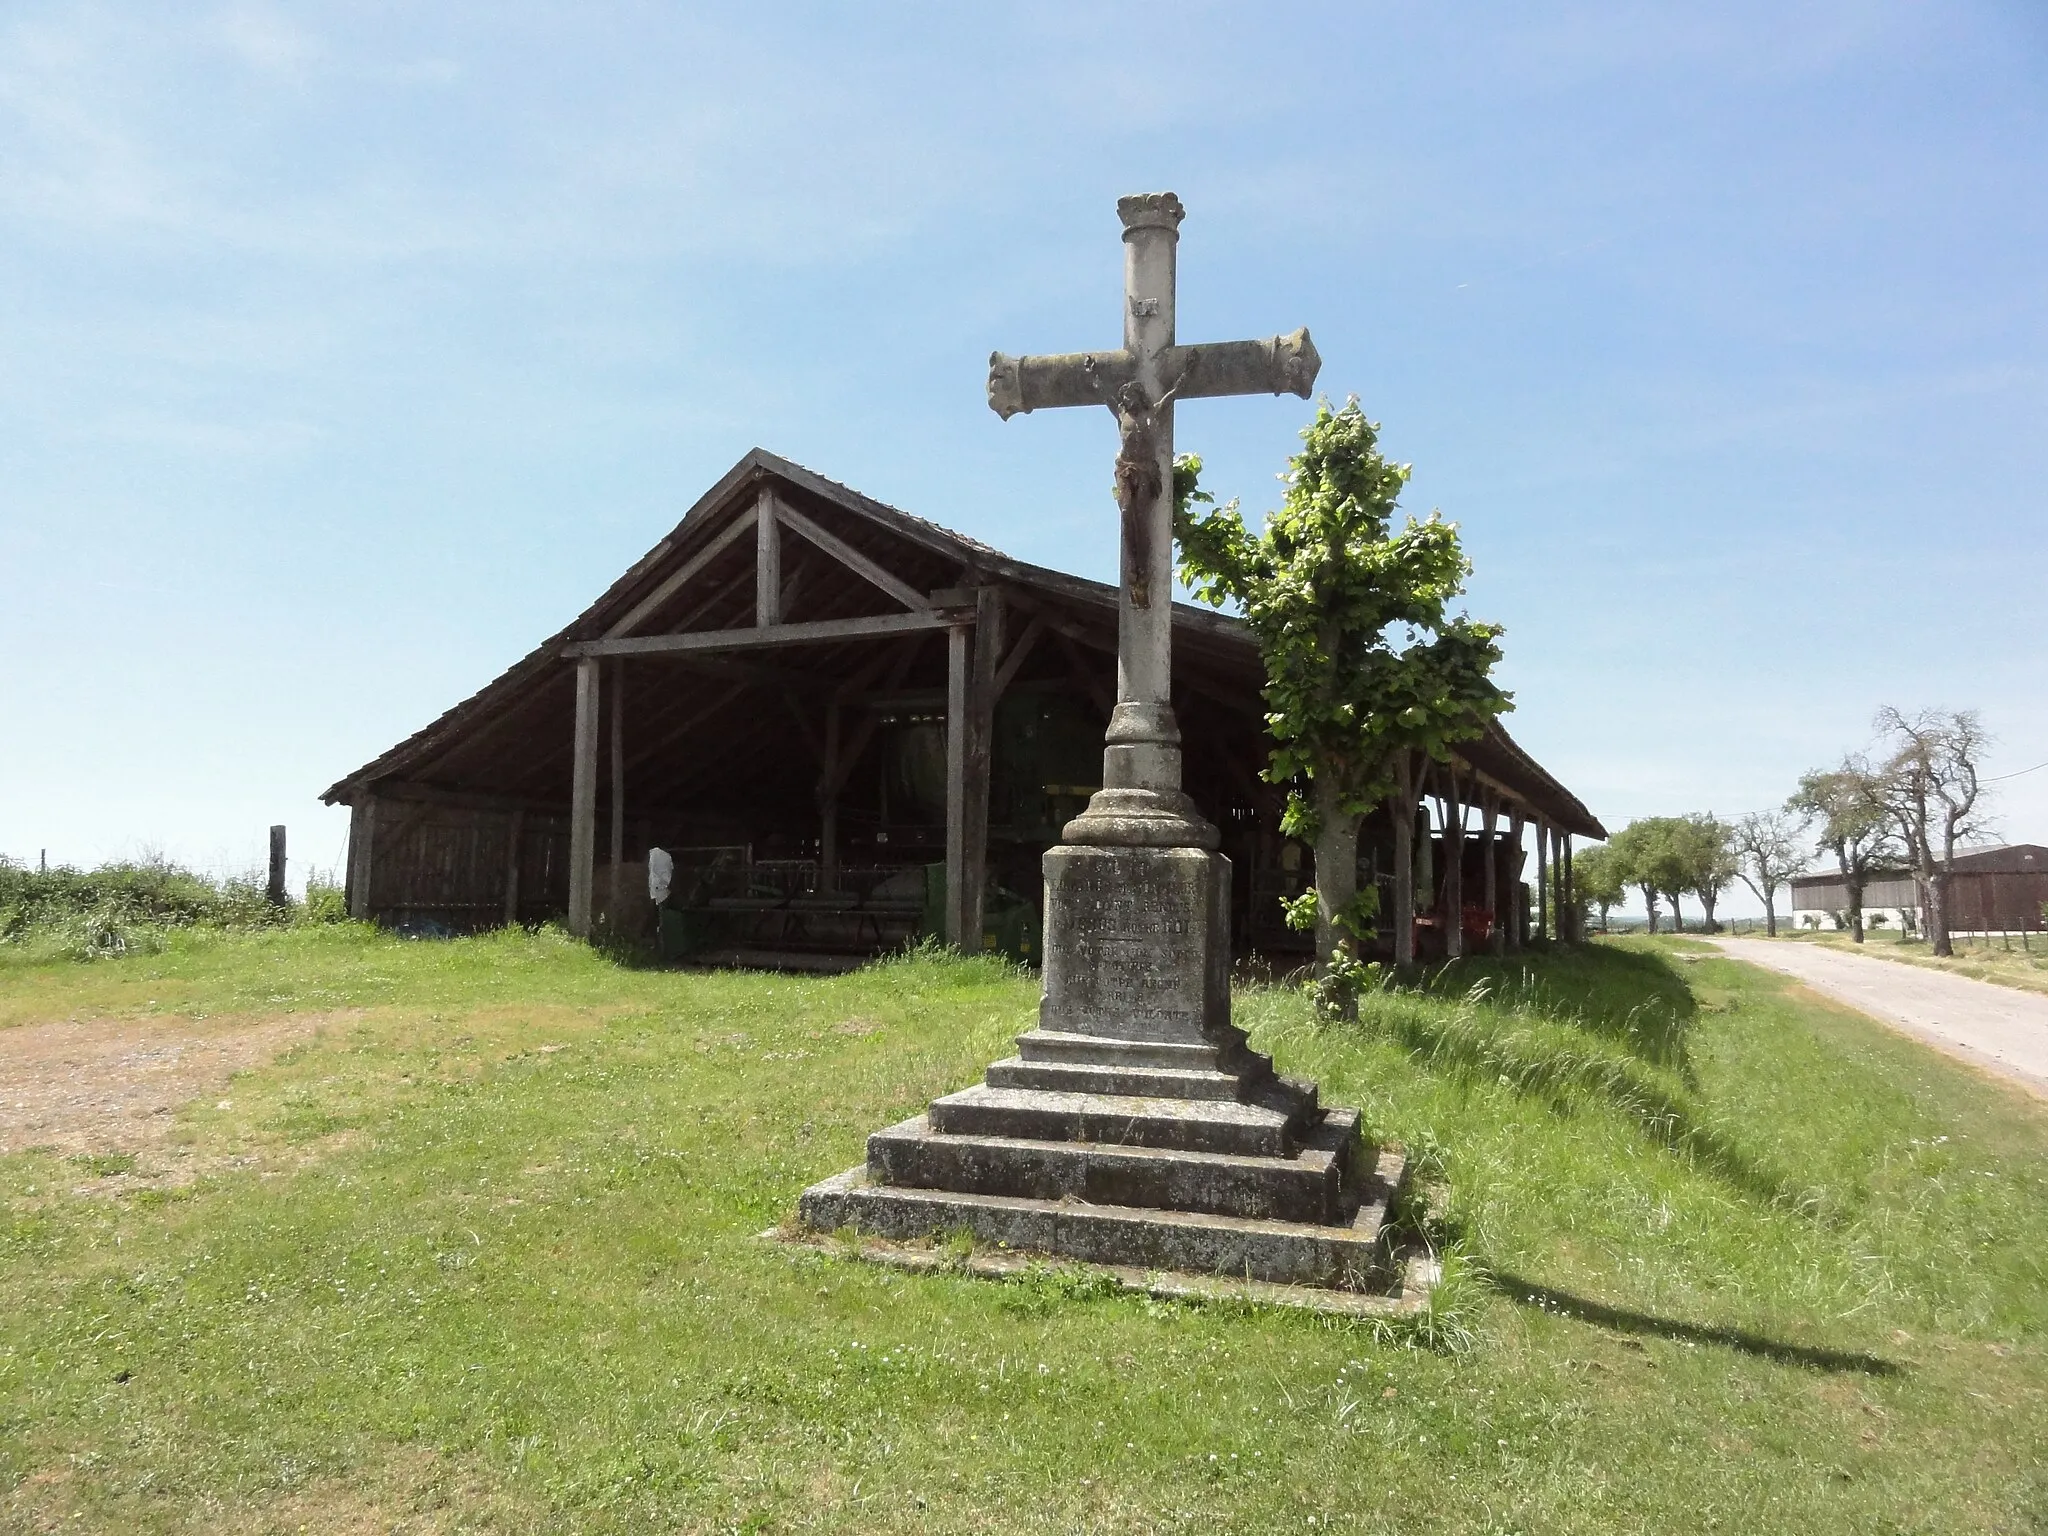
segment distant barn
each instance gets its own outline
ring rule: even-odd
[[[2033,934],[2044,928],[2043,903],[2048,901],[2048,847],[2029,843],[1960,850],[1955,856],[1948,889],[1948,922],[1952,933]],[[1848,890],[1838,874],[1818,873],[1797,877],[1790,882],[1794,925],[1832,929],[1844,925]],[[1881,915],[1887,925],[1925,927],[1924,905],[1916,882],[1908,871],[1883,871],[1867,882],[1864,892],[1865,919]]]
[[[1040,856],[1100,783],[1102,734],[1115,697],[1116,589],[1023,562],[755,449],[709,490],[676,527],[573,622],[479,692],[330,788],[322,798],[353,808],[346,884],[352,914],[416,932],[451,932],[560,919],[574,932],[656,937],[670,957],[711,962],[830,966],[926,936],[1035,957]],[[1239,949],[1286,953],[1304,943],[1280,923],[1280,900],[1306,887],[1308,858],[1279,833],[1284,792],[1257,777],[1267,757],[1258,651],[1240,622],[1204,609],[1175,605],[1174,678],[1190,794],[1224,832]],[[1604,830],[1576,798],[1495,728],[1433,777],[1421,809],[1419,908],[1439,904],[1447,865],[1446,804],[1458,806],[1466,930],[1519,942],[1526,930],[1523,828],[1547,859]],[[1391,884],[1392,826],[1382,811],[1361,837],[1361,877]],[[660,909],[649,898],[649,856],[657,848],[675,866]],[[1476,913],[1491,860],[1495,901]],[[1448,913],[1424,910],[1423,928],[1446,926]],[[1467,804],[1495,826],[1485,838]]]

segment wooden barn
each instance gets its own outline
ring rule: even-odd
[[[2048,847],[2031,843],[1958,849],[1949,874],[1947,909],[1951,934],[2021,934],[2024,940],[2044,928],[2044,907],[2048,907]],[[1867,882],[1863,895],[1866,920],[1881,914],[1887,924],[1925,929],[1926,921],[1924,896],[1910,871],[1893,869],[1880,872]],[[1792,921],[1798,925],[1836,929],[1845,925],[1848,891],[1839,874],[1820,872],[1791,879]]]
[[[755,449],[709,490],[673,530],[570,624],[469,699],[328,789],[323,799],[353,808],[346,884],[352,914],[423,934],[561,919],[573,932],[653,939],[679,961],[833,966],[926,936],[1035,959],[1040,856],[1100,783],[1102,734],[1115,695],[1116,589],[1023,562]],[[1280,923],[1280,899],[1306,887],[1309,858],[1278,831],[1283,792],[1257,778],[1265,756],[1260,660],[1248,632],[1228,616],[1180,604],[1174,610],[1174,702],[1184,732],[1187,789],[1222,832],[1233,863],[1238,948],[1285,954],[1306,944]],[[1533,829],[1536,860],[1568,867],[1571,836],[1606,836],[1586,808],[1497,727],[1426,784],[1419,799],[1418,902],[1425,952],[1450,929],[1514,946],[1527,934],[1525,832]],[[1391,824],[1379,814],[1361,837],[1361,877],[1391,883]]]

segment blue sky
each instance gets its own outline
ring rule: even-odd
[[[1605,818],[1774,804],[1798,774],[1866,741],[1878,705],[1980,707],[1997,738],[1994,773],[2048,761],[2043,629],[2048,307],[2048,10],[2031,1],[1898,5],[1115,6],[95,5],[13,0],[0,15],[0,852],[86,863],[151,845],[204,865],[254,863],[269,822],[290,824],[298,860],[337,863],[346,828],[316,792],[496,673],[585,604],[753,443],[1030,559],[1099,576],[1114,571],[1107,415],[1072,411],[998,422],[982,401],[986,354],[1110,345],[1119,336],[1116,195],[1170,187],[1183,197],[1181,338],[1197,342],[1311,326],[1332,394],[1358,393],[1415,474],[1408,505],[1460,521],[1476,565],[1471,610],[1506,624],[1514,733]],[[1263,507],[1307,408],[1291,399],[1191,403],[1178,429],[1218,490]],[[2003,832],[2048,842],[2048,771],[2003,784]]]

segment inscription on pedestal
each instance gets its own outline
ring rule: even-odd
[[[1045,990],[1041,1010],[1042,1028],[1132,1039],[1201,1042],[1228,1021],[1228,860],[1203,850],[1061,846],[1046,854]]]

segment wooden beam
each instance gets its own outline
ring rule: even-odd
[[[946,749],[944,942],[964,951],[969,941],[966,926],[966,851],[969,667],[968,629],[963,625],[948,630],[948,661]]]
[[[1525,821],[1523,808],[1519,802],[1513,802],[1509,817],[1509,836],[1504,852],[1513,862],[1507,892],[1510,908],[1505,949],[1509,952],[1519,952],[1525,944],[1527,935],[1523,917],[1520,872]]]
[[[757,510],[749,507],[695,556],[664,580],[647,596],[605,632],[605,638],[616,638],[631,634],[645,619],[755,525]]]
[[[812,757],[824,765],[826,761],[826,750],[810,720],[804,711],[801,701],[793,692],[784,691],[781,696],[789,711],[804,742]]]
[[[915,611],[928,611],[933,605],[929,598],[838,537],[778,499],[774,503],[776,517],[795,532],[887,594],[908,609]]]
[[[861,758],[879,726],[880,718],[877,713],[867,712],[855,727],[850,741],[846,744],[837,761],[835,791],[841,788]],[[893,688],[901,684],[913,665],[920,647],[918,641],[913,640],[903,646],[895,658],[888,675],[888,686]]]
[[[370,894],[377,800],[365,790],[351,808],[351,823],[346,900],[350,917],[358,921],[368,921],[371,916]]]
[[[506,876],[504,890],[504,919],[507,926],[517,924],[519,917],[521,859],[525,814],[524,809],[516,809],[511,812],[508,822]]]
[[[622,657],[611,664],[611,693],[609,757],[610,773],[610,861],[607,897],[607,921],[616,930],[623,895],[621,874],[624,846],[625,807],[624,715],[625,699],[625,662]]]
[[[588,656],[578,661],[573,725],[568,928],[579,939],[590,936],[596,835],[595,824],[600,693],[599,660]]]
[[[1579,911],[1574,892],[1572,874],[1572,841],[1570,832],[1561,832],[1559,836],[1559,900],[1561,937],[1567,942],[1576,943],[1581,937],[1578,931]]]
[[[1499,796],[1491,787],[1481,787],[1480,794],[1485,858],[1483,876],[1483,902],[1490,916],[1489,951],[1497,956],[1503,952],[1504,930],[1499,907],[1499,866],[1500,848],[1494,833],[1499,807]]]
[[[1448,959],[1463,958],[1463,856],[1465,810],[1455,765],[1444,768],[1442,801],[1444,812],[1445,845],[1444,912],[1446,955]]]
[[[758,495],[755,511],[756,539],[756,625],[762,628],[780,624],[781,550],[776,501],[771,490],[764,485]]]
[[[793,624],[575,642],[564,647],[563,656],[575,659],[608,656],[706,653],[786,645],[866,639],[947,628],[950,620],[931,613],[898,614]]]
[[[838,802],[841,778],[838,766],[842,735],[842,706],[836,699],[827,706],[822,769],[818,787],[820,818],[819,882],[821,891],[830,893],[837,890],[838,838]]]
[[[1549,914],[1548,870],[1549,842],[1549,826],[1540,813],[1535,820],[1536,838],[1536,874],[1537,880],[1535,932],[1538,940],[1548,938]]]
[[[727,707],[751,686],[748,682],[739,682],[719,694],[708,704],[688,714],[667,728],[657,737],[640,747],[628,763],[629,769],[637,767],[656,756],[680,738],[687,735],[701,724]]]
[[[1081,688],[1097,706],[1106,719],[1113,714],[1115,702],[1111,690],[1099,674],[1089,668],[1080,653],[1078,643],[1061,626],[1053,625],[1053,631],[1068,665],[1070,674]]]
[[[998,700],[1004,694],[1046,630],[1045,616],[1041,613],[1032,616],[1007,656],[1003,659],[994,676],[993,692]]]
[[[984,931],[990,778],[998,665],[1002,646],[1002,602],[997,590],[986,586],[978,593],[966,707],[968,724],[963,833],[963,928],[969,953],[981,952]]]

